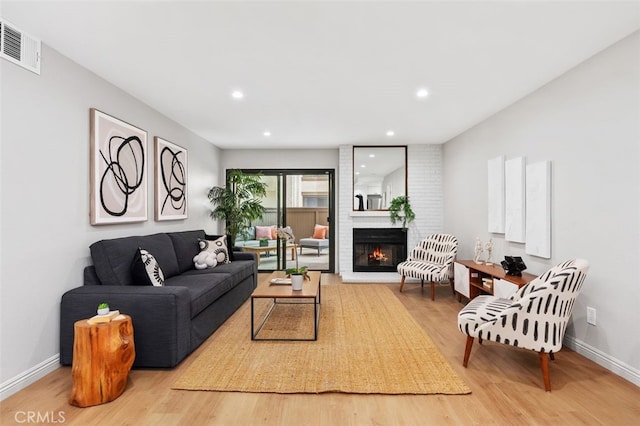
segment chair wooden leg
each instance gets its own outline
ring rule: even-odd
[[[467,336],[467,340],[466,343],[464,356],[463,361],[463,365],[465,368],[467,367],[472,347],[474,340],[474,338],[470,336]]]
[[[450,280],[450,283],[452,291],[452,295],[455,296],[456,296],[456,293],[454,285],[454,280],[452,280],[454,279]]]
[[[549,371],[548,358],[546,353],[540,351],[539,356],[541,363],[541,367],[545,388],[546,391],[551,391],[551,386],[550,382]]]
[[[400,290],[401,293],[403,290],[403,289],[405,282],[405,278],[407,278],[403,275],[401,279]]]
[[[553,361],[555,360],[555,356],[553,352],[550,352],[549,354],[549,358]]]
[[[431,298],[433,302],[435,299],[435,282],[433,281],[432,280],[430,285],[431,287]]]

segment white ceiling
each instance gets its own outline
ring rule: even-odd
[[[444,143],[555,78],[591,56],[640,28],[640,3],[636,1],[613,2],[575,1],[470,1],[268,2],[74,1],[2,2],[1,16],[43,42],[221,148],[321,148],[349,144],[389,144]],[[431,94],[426,100],[416,100],[415,90],[425,86]],[[246,94],[242,102],[231,99],[230,92],[239,88]],[[385,135],[390,128],[396,132],[392,139]],[[47,60],[44,56],[41,69],[46,72]],[[262,136],[265,130],[271,131],[272,137]]]

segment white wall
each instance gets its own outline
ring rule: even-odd
[[[82,285],[82,269],[90,262],[89,245],[93,242],[105,238],[179,230],[210,228],[214,232],[217,226],[208,216],[207,189],[219,183],[219,151],[214,146],[43,44],[42,72],[39,76],[4,60],[0,60],[2,95],[0,175],[2,208],[1,219],[0,310],[0,396],[5,397],[30,380],[31,375],[57,366],[59,350],[59,315],[60,299],[65,290]],[[89,110],[91,106],[148,131],[148,221],[135,224],[91,226],[89,220]],[[189,201],[189,219],[158,223],[153,220],[153,136],[160,136],[188,150]]]
[[[566,339],[575,349],[640,385],[640,335],[637,330],[640,319],[640,286],[636,275],[640,254],[640,67],[640,32],[632,35],[593,57],[530,95],[444,145],[445,228],[457,235],[460,241],[459,258],[472,258],[475,237],[487,241],[487,160],[502,154],[509,158],[525,156],[528,164],[550,159],[552,165],[552,243],[550,260],[524,255],[524,244],[505,242],[504,235],[493,234],[496,260],[506,255],[521,255],[532,273],[542,273],[551,266],[569,258],[582,257],[590,261],[590,270],[582,293],[577,302]],[[597,326],[586,325],[586,306],[597,309]]]

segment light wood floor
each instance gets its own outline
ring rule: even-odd
[[[456,328],[457,313],[462,306],[452,295],[449,286],[438,286],[435,303],[430,300],[428,287],[422,292],[419,285],[406,284],[404,293],[398,293],[398,284],[388,284],[472,390],[472,394],[457,396],[433,395],[400,396],[337,394],[288,395],[185,391],[171,390],[172,384],[199,353],[201,348],[172,370],[132,370],[126,392],[114,402],[94,407],[79,408],[68,405],[71,383],[70,367],[60,368],[34,384],[1,402],[0,425],[25,424],[29,413],[36,413],[54,423],[85,425],[318,425],[391,425],[492,424],[623,425],[640,424],[640,389],[574,352],[564,348],[550,364],[552,392],[544,392],[538,358],[535,353],[488,342],[482,345],[475,344],[467,369],[461,367],[465,338]],[[355,285],[359,284],[341,284],[339,277],[324,274],[323,284]]]

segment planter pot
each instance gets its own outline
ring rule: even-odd
[[[100,315],[105,315],[109,314],[110,310],[109,308],[100,308],[102,309],[97,309],[97,314]]]
[[[303,275],[291,275],[292,290],[302,290],[304,277]]]

